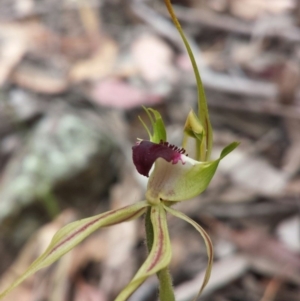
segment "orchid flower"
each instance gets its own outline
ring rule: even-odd
[[[177,202],[185,201],[198,195],[206,189],[212,178],[221,159],[231,152],[239,143],[234,142],[223,149],[219,158],[215,160],[209,160],[212,146],[212,133],[204,91],[200,77],[193,54],[172,9],[169,0],[165,0],[169,12],[185,44],[193,66],[198,88],[198,114],[191,111],[188,115],[183,132],[183,140],[182,147],[175,146],[167,142],[167,135],[162,117],[156,110],[145,108],[151,123],[152,131],[147,127],[145,123],[141,120],[149,135],[149,140],[139,140],[133,148],[133,163],[140,174],[149,178],[144,201],[117,210],[113,210],[68,224],[57,232],[45,252],[31,264],[29,268],[8,288],[0,295],[1,299],[27,278],[37,271],[52,264],[99,228],[110,226],[135,219],[146,213],[145,223],[147,244],[149,251],[148,257],[127,286],[120,293],[114,301],[125,301],[150,275],[157,274],[160,282],[160,301],[171,301],[175,300],[171,279],[168,270],[172,255],[166,217],[167,213],[182,219],[192,225],[202,236],[206,246],[208,257],[208,262],[204,279],[198,295],[202,292],[209,279],[213,260],[213,247],[209,236],[201,226],[187,216],[171,206]],[[194,158],[188,156],[187,150],[190,140],[195,143]]]

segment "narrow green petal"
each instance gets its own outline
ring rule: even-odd
[[[161,141],[165,141],[167,140],[167,136],[165,126],[162,118],[159,112],[151,108],[149,108],[143,107],[146,112],[148,116],[152,126],[153,133],[152,135],[149,129],[144,122],[139,116],[139,118],[146,130],[149,136],[150,141],[155,143],[159,143]]]
[[[168,266],[170,262],[172,254],[171,253],[171,248],[166,218],[166,213],[164,208],[162,204],[160,204],[151,207],[151,220],[153,227],[153,232],[154,236],[153,241],[153,245],[148,257],[144,263],[138,271],[132,280],[123,290],[114,301],[123,301],[127,299],[146,279],[148,277],[154,274]]]
[[[213,246],[211,240],[209,236],[203,228],[197,223],[184,214],[172,208],[165,206],[164,205],[165,210],[172,214],[173,215],[184,220],[194,226],[195,228],[201,235],[204,240],[206,246],[208,258],[208,261],[205,276],[202,284],[198,294],[195,298],[194,300],[198,300],[197,299],[207,284],[209,280],[211,273],[213,261]]]
[[[162,139],[162,141],[166,141],[167,139],[166,131],[164,123],[162,118],[159,112],[153,109],[149,108],[148,107],[148,111],[152,113],[154,116],[155,120],[152,125],[153,127],[153,142],[155,143],[159,143]]]
[[[144,127],[147,132],[149,136],[149,140],[152,141],[152,136],[151,132],[148,127],[140,116],[138,117],[140,121]]]
[[[27,278],[37,271],[52,264],[82,241],[93,232],[99,228],[109,226],[131,220],[141,215],[145,212],[145,208],[149,206],[147,202],[141,202],[116,210],[112,210],[96,216],[80,220],[69,224],[60,229],[54,236],[50,244],[44,253],[32,263],[30,267],[8,288],[0,295],[0,299],[2,298]]]

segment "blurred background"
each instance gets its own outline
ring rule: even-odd
[[[189,60],[179,35],[172,25],[162,1],[130,0],[0,0],[0,274],[1,290],[26,268],[46,247],[56,231],[71,221],[143,200],[147,179],[136,173],[131,157],[131,148],[137,138],[148,138],[137,116],[146,118],[141,105],[149,106],[160,111],[167,125],[169,142],[180,146],[185,119],[191,108],[196,108],[197,98],[195,80]],[[223,146],[235,140],[242,144],[222,162],[209,188],[200,197],[176,206],[203,226],[211,236],[215,247],[215,262],[211,280],[201,299],[219,301],[300,301],[300,89],[300,2],[294,0],[175,0],[174,8],[194,50],[206,91],[214,133],[214,158]],[[111,301],[128,282],[146,257],[142,219],[96,232],[58,262],[27,280],[4,300],[13,301]],[[178,301],[190,300],[199,289],[207,260],[205,247],[197,232],[180,220],[171,217],[169,221],[173,252],[171,268]],[[129,300],[134,301],[156,301],[158,283],[154,277],[147,280]]]

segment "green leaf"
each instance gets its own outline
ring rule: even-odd
[[[172,254],[171,253],[171,248],[166,218],[166,213],[164,208],[162,204],[160,204],[151,207],[151,220],[153,228],[153,245],[148,257],[144,263],[138,271],[132,280],[123,290],[114,301],[123,301],[127,299],[146,279],[148,277],[154,274],[168,266],[170,262]]]
[[[147,187],[146,198],[153,205],[161,200],[168,201],[183,201],[196,196],[203,192],[208,186],[215,173],[216,170],[221,159],[228,155],[231,151],[237,147],[238,143],[234,142],[223,149],[220,157],[216,160],[208,162],[199,162],[187,157],[183,157],[183,162],[179,160],[176,164],[167,161],[162,158],[158,158],[155,162],[155,166],[153,171],[150,176]]]
[[[205,139],[201,147],[199,142],[198,145],[198,149],[200,146],[202,150],[202,157],[196,159],[198,160],[205,161],[209,160],[212,147],[213,137],[213,133],[208,112],[208,110],[205,93],[200,74],[192,51],[187,39],[186,38],[179,22],[177,19],[172,7],[170,0],[164,0],[172,20],[176,27],[184,43],[190,59],[192,64],[196,80],[198,92],[198,116],[202,125],[204,129],[204,135]]]
[[[209,280],[211,273],[213,261],[213,246],[211,240],[209,236],[203,228],[197,223],[184,214],[174,209],[167,206],[164,206],[165,210],[169,212],[171,214],[175,216],[184,220],[192,225],[201,235],[205,243],[208,257],[208,261],[204,279],[199,291],[198,295],[196,296],[194,300],[198,300],[197,299],[207,284]]]
[[[139,118],[146,130],[149,136],[149,138],[151,142],[158,143],[162,140],[162,141],[166,141],[167,140],[167,136],[164,123],[162,118],[159,112],[151,108],[149,108],[143,107],[147,114],[150,120],[153,132],[153,134],[151,134],[151,132],[147,126],[144,122],[139,116]]]
[[[1,299],[27,278],[37,271],[52,264],[78,244],[97,229],[113,225],[134,219],[138,217],[144,213],[147,206],[149,206],[147,202],[137,202],[139,203],[116,210],[112,210],[96,216],[80,220],[69,224],[60,229],[54,236],[50,244],[44,253],[32,263],[30,267],[8,288],[4,292],[0,294],[0,299]]]

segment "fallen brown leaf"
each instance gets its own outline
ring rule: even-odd
[[[161,39],[151,34],[144,34],[132,43],[132,54],[135,61],[140,72],[142,77],[148,82],[153,83],[165,78],[166,78],[170,81],[174,81],[175,77],[175,70],[172,65],[173,53],[169,46]]]
[[[148,93],[140,88],[135,87],[121,80],[112,78],[103,81],[99,81],[95,83],[92,87],[90,94],[95,103],[106,106],[127,109],[146,104],[150,106],[160,102],[161,100],[159,96]]]
[[[1,41],[0,48],[0,86],[2,86],[7,80],[10,74],[13,69],[21,60],[26,52],[28,47],[26,38],[24,30],[21,26],[13,24],[0,24],[0,37]]]
[[[278,14],[283,13],[290,9],[294,7],[294,2],[291,0],[267,0],[263,1],[259,0],[234,0],[230,2],[230,10],[232,14],[244,19],[249,20],[255,19],[262,16],[266,14]]]
[[[270,267],[275,274],[277,276],[299,282],[300,280],[300,255],[295,252],[291,251],[284,245],[281,242],[259,228],[254,228],[238,231],[230,228],[223,223],[215,221],[214,224],[215,229],[221,237],[228,240],[236,246],[241,251],[251,259],[252,264],[256,263],[264,267]]]
[[[27,63],[23,63],[14,71],[10,79],[15,83],[24,88],[26,88],[39,93],[52,94],[58,94],[64,92],[68,87],[68,81],[66,75],[62,73],[58,72],[53,73],[49,70],[45,70],[45,68],[41,68]]]
[[[214,263],[212,272],[210,280],[208,284],[203,292],[202,296],[209,294],[214,291],[222,287],[236,279],[242,276],[247,270],[249,266],[247,258],[244,256],[238,255],[234,255],[223,259],[218,262]],[[183,283],[177,287],[176,286],[175,292],[176,300],[181,301],[189,300],[195,297],[199,291],[199,287],[203,280],[206,271],[202,271],[204,272],[199,273],[195,278],[190,281]]]
[[[99,49],[89,58],[78,62],[74,65],[70,71],[69,75],[70,79],[73,83],[78,83],[83,81],[98,80],[103,78],[107,76],[112,73],[114,67],[118,52],[118,47],[114,41],[110,39],[101,40],[102,42]]]
[[[265,159],[261,157],[248,154],[243,149],[238,149],[231,154],[221,162],[220,166],[220,170],[229,174],[233,181],[237,184],[248,189],[251,189],[252,191],[262,195],[272,196],[279,195],[284,191],[287,181],[286,174],[280,170],[274,167]]]

